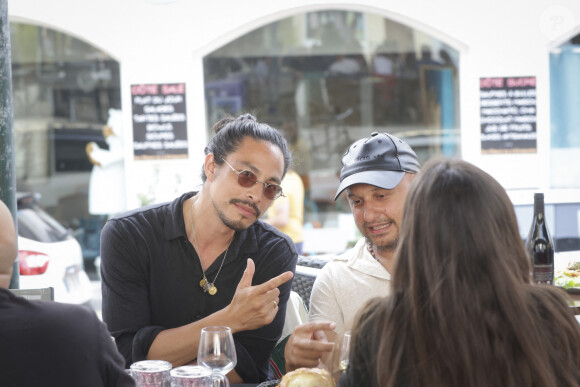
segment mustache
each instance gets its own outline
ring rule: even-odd
[[[238,199],[233,199],[229,202],[232,204],[241,204],[246,205],[250,207],[255,211],[256,215],[257,219],[258,218],[261,216],[261,212],[258,208],[255,203],[249,201]]]

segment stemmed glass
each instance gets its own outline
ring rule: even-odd
[[[213,374],[214,382],[214,386],[219,385],[222,380],[225,386],[229,387],[229,382],[226,376],[227,373],[234,368],[237,362],[236,352],[231,330],[229,327],[221,326],[210,326],[202,329],[199,344],[197,362],[211,369]]]
[[[340,378],[346,371],[349,365],[349,358],[351,342],[351,331],[348,330],[341,334],[337,334],[335,338],[335,344],[331,352],[325,362],[320,363],[320,367],[326,369],[332,376],[336,385],[338,385]]]
[[[347,330],[343,335],[339,361],[339,369],[341,373],[344,373],[348,367],[349,361],[349,357],[351,337],[351,330]]]

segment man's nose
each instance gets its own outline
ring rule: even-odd
[[[367,222],[373,221],[377,217],[380,212],[378,208],[376,206],[372,205],[365,204],[364,211],[364,220]]]
[[[260,202],[262,200],[264,193],[264,186],[262,182],[256,181],[256,183],[250,187],[248,187],[247,196],[252,199],[252,201],[256,202]]]

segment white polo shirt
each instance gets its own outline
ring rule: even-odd
[[[310,300],[310,320],[321,319],[332,321],[336,323],[336,331],[339,335],[346,330],[351,329],[358,311],[368,300],[377,297],[384,297],[390,295],[390,285],[391,275],[380,263],[373,258],[366,248],[366,240],[363,236],[353,248],[336,257],[324,266],[314,282]]]

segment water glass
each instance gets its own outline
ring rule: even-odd
[[[204,366],[196,365],[194,366],[183,366],[174,368],[170,373],[171,375],[171,387],[212,387],[212,370]]]
[[[166,361],[158,360],[144,360],[132,364],[130,368],[130,374],[135,381],[137,387],[170,387],[171,379],[170,372],[172,368],[172,364]]]

